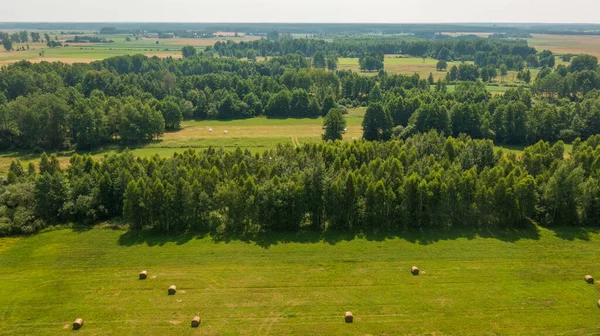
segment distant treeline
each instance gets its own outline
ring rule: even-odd
[[[102,38],[95,36],[81,36],[77,35],[71,40],[67,40],[64,42],[69,43],[114,43],[114,41],[112,40],[107,40],[106,38]]]
[[[507,230],[525,228],[532,219],[545,226],[596,226],[600,224],[600,135],[574,143],[572,156],[565,158],[563,143],[551,146],[543,141],[526,149],[520,160],[516,155],[494,150],[492,141],[448,138],[432,132],[414,136],[403,141],[375,142],[362,141],[310,144],[295,148],[289,145],[255,154],[240,149],[230,152],[211,149],[198,153],[188,150],[171,158],[135,158],[129,153],[109,156],[98,162],[88,156],[72,156],[69,168],[61,169],[55,157],[42,156],[38,171],[33,165],[25,168],[17,160],[12,163],[7,177],[0,178],[0,235],[34,232],[48,225],[71,222],[89,223],[123,217],[133,230],[153,228],[165,233],[198,232],[241,234],[256,232],[295,232],[303,230],[400,231],[464,229],[469,230]]]
[[[43,30],[47,31],[66,30],[80,31],[85,30],[99,30],[108,27],[127,33],[139,31],[165,32],[195,30],[218,31],[235,31],[249,33],[264,33],[275,30],[284,33],[311,34],[336,34],[340,35],[355,34],[401,34],[425,32],[437,33],[442,32],[466,32],[477,33],[481,32],[500,33],[516,33],[520,32],[546,34],[597,34],[600,30],[600,24],[562,24],[558,23],[548,24],[531,23],[527,24],[520,23],[516,24],[504,23],[473,23],[469,24],[453,23],[432,23],[428,24],[360,23],[158,23],[154,22],[142,23],[130,23],[124,22],[120,23],[92,22],[71,23],[49,22],[45,23],[35,22],[30,23],[24,22],[8,22],[0,24],[0,29],[8,30],[17,29]]]
[[[528,46],[527,41],[523,40],[473,38],[451,38],[439,40],[408,39],[404,38],[362,37],[336,39],[331,42],[318,39],[291,39],[287,38],[275,40],[264,39],[252,41],[242,41],[238,43],[231,41],[223,42],[217,41],[213,48],[221,55],[242,58],[247,57],[250,52],[262,56],[275,56],[299,53],[306,56],[312,56],[319,51],[329,54],[334,53],[343,57],[359,57],[373,53],[394,54],[403,54],[418,57],[429,57],[449,61],[453,60],[468,61],[474,61],[476,53],[483,53],[493,55],[501,63],[505,63],[500,59],[518,57],[522,63],[529,55],[536,54],[535,48]]]

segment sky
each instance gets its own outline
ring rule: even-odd
[[[0,22],[325,22],[404,23],[471,22],[585,23],[600,23],[600,0],[340,0],[139,0],[0,0]]]

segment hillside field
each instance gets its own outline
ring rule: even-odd
[[[117,227],[107,225],[89,229],[53,229],[32,237],[0,238],[0,335],[54,335],[71,334],[71,323],[79,316],[86,321],[79,335],[218,335],[357,334],[494,335],[590,335],[600,333],[600,309],[596,304],[600,296],[600,284],[586,284],[585,274],[599,274],[600,233],[574,229],[552,231],[535,227],[526,231],[492,235],[466,235],[459,232],[401,235],[301,234],[237,238],[184,236],[165,238],[148,234],[131,233]],[[343,313],[351,310],[356,318],[353,324],[344,324]],[[199,329],[190,329],[190,321],[195,314],[202,317]],[[149,271],[147,280],[138,280],[138,273],[145,268]],[[422,270],[419,276],[411,276],[410,269],[415,264]],[[167,296],[167,287],[177,285],[177,295]]]

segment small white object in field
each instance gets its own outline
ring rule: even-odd
[[[213,131],[212,128],[208,128],[210,129],[207,131],[212,132]]]
[[[228,131],[226,130],[224,130],[224,134],[228,134]]]
[[[347,132],[347,128],[344,128],[343,132],[346,133]]]

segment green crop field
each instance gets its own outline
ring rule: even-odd
[[[580,229],[550,230],[539,228],[497,235],[466,235],[459,232],[428,234],[392,235],[316,234],[306,233],[242,238],[181,236],[168,238],[130,232],[107,225],[91,229],[55,229],[28,238],[0,238],[0,335],[57,335],[71,333],[70,324],[79,316],[86,321],[80,333],[92,335],[170,335],[193,334],[210,335],[369,334],[490,335],[590,335],[600,333],[600,311],[596,304],[600,296],[600,285],[585,283],[585,274],[599,274],[600,233]],[[343,323],[343,313],[351,310],[356,318],[353,324]],[[194,315],[202,317],[200,328],[194,330],[189,327]],[[409,274],[413,264],[422,269],[419,277]],[[148,269],[148,279],[138,281],[138,272]],[[177,285],[177,294],[168,297],[167,287]]]
[[[181,57],[181,47],[191,45],[202,51],[206,46],[212,46],[215,42],[220,41],[232,40],[237,42],[242,41],[250,41],[259,38],[257,37],[223,38],[178,38],[166,39],[144,38],[136,40],[132,37],[132,41],[126,42],[125,38],[129,36],[125,34],[104,35],[89,34],[83,36],[93,36],[115,41],[112,43],[64,43],[69,45],[57,48],[48,48],[44,43],[18,43],[14,44],[15,51],[8,52],[4,50],[0,51],[0,66],[22,60],[37,62],[44,61],[52,62],[59,61],[67,63],[82,62],[89,62],[116,56],[142,54],[149,56],[168,57]],[[59,40],[73,39],[75,36],[65,35],[58,35]],[[29,49],[22,51],[17,50],[28,45]],[[39,55],[43,50],[43,56]]]

